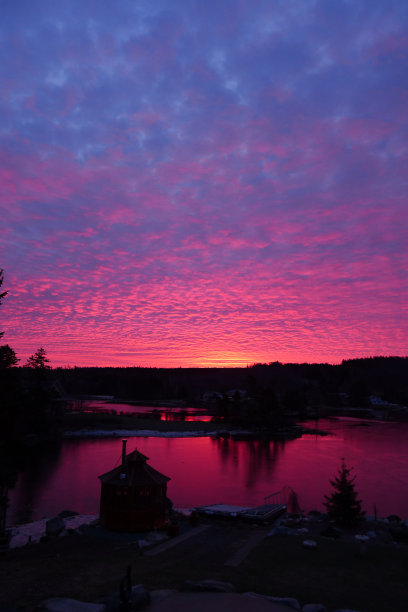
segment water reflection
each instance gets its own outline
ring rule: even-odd
[[[19,457],[19,464],[18,473],[12,491],[13,510],[14,522],[21,523],[31,520],[33,513],[38,501],[51,476],[58,468],[61,447],[59,443],[54,443],[38,448],[27,449],[24,454]],[[9,495],[11,498],[11,491]]]
[[[357,490],[367,513],[372,514],[375,503],[381,516],[395,513],[408,518],[408,423],[375,423],[365,426],[344,420],[319,422],[320,428],[331,429],[333,435],[327,436],[306,435],[299,439],[287,441],[239,441],[231,439],[193,438],[131,438],[128,444],[129,451],[136,449],[149,457],[151,465],[171,478],[167,492],[176,506],[185,507],[214,503],[258,505],[267,495],[291,486],[298,494],[301,507],[305,509],[322,508],[322,501],[330,489],[330,481],[337,472],[342,457],[355,469]],[[50,516],[64,509],[71,509],[83,513],[98,513],[100,486],[97,476],[121,463],[121,439],[111,439],[65,440],[60,448],[48,449],[42,454],[33,454],[30,462],[19,475],[16,485],[10,493],[9,524]]]
[[[124,415],[166,421],[191,422],[196,422],[200,421],[207,422],[213,418],[208,414],[205,409],[193,407],[170,407],[164,406],[156,408],[149,406],[115,403],[115,404],[104,401],[98,401],[88,401],[75,407],[76,410],[81,411],[97,413],[114,414]]]
[[[244,485],[248,489],[253,489],[258,483],[258,482],[266,477],[273,479],[273,474],[277,467],[279,458],[284,451],[285,445],[285,441],[272,441],[262,440],[236,441],[230,438],[214,439],[214,444],[218,453],[220,462],[224,469],[228,466],[235,472],[242,472]]]

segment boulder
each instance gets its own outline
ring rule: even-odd
[[[408,542],[408,527],[403,523],[399,524],[395,523],[391,524],[389,529],[392,537],[395,541],[400,542]]]
[[[275,527],[271,529],[271,530],[268,534],[268,536],[281,535],[295,535],[295,530],[288,527],[281,525],[279,525]]]
[[[370,537],[368,535],[362,534],[356,534],[354,537],[354,539],[360,542],[365,542],[369,541]]]
[[[387,519],[390,524],[391,523],[397,523],[397,524],[401,523],[401,519],[398,515],[394,514],[387,516]]]
[[[62,598],[56,597],[42,602],[40,610],[44,612],[104,612],[105,608],[104,604],[99,604],[83,602],[67,598]]]
[[[324,605],[317,603],[318,604],[311,603],[303,606],[302,611],[303,612],[328,612],[326,607]]]
[[[294,610],[300,611],[300,606],[299,602],[295,598],[287,597],[283,597],[269,596],[256,593],[252,592],[247,592],[243,593],[244,596],[260,598],[265,599],[265,600],[285,606]]]
[[[315,510],[311,510],[310,512],[309,510],[307,517],[310,522],[320,522],[324,520],[326,516],[324,513]]]
[[[65,518],[69,518],[74,516],[78,516],[79,513],[74,511],[68,510],[63,510],[57,515],[58,517],[63,519]]]
[[[65,524],[62,518],[58,517],[56,517],[46,521],[46,535],[49,536],[58,536],[65,528]]]
[[[320,535],[324,536],[325,537],[336,539],[340,538],[342,535],[342,530],[338,528],[331,525],[330,525],[321,531]]]
[[[150,592],[142,585],[140,584],[132,587],[129,599],[129,611],[136,611],[144,609],[150,604],[151,600]],[[121,602],[119,593],[115,593],[105,600],[103,610],[106,612],[116,612],[122,608],[120,608]]]
[[[193,581],[187,580],[182,584],[181,589],[183,591],[206,592],[229,592],[231,593],[236,591],[235,587],[231,583],[214,580],[210,579],[199,581]]]
[[[151,600],[150,592],[142,585],[136,585],[132,587],[131,600],[131,605],[130,610],[140,610],[146,607],[150,604]]]
[[[316,549],[317,547],[317,542],[313,540],[304,540],[303,543],[302,542],[304,548],[309,549]]]
[[[152,605],[156,604],[161,601],[174,594],[178,592],[177,591],[173,589],[158,589],[150,592],[151,599],[151,603]]]

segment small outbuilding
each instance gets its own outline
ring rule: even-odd
[[[101,525],[111,530],[127,532],[142,531],[163,526],[166,520],[167,490],[167,483],[170,479],[147,464],[148,457],[136,450],[126,455],[126,440],[122,440],[122,461],[120,466],[100,476],[101,483],[100,520]]]

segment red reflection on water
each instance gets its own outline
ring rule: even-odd
[[[364,423],[349,420],[319,421],[319,428],[331,430],[332,434],[325,437],[310,435],[286,442],[240,441],[208,438],[131,438],[128,442],[128,452],[136,448],[150,458],[150,465],[169,476],[168,495],[177,508],[214,503],[226,503],[252,506],[261,504],[265,496],[290,486],[297,492],[301,507],[306,510],[322,508],[323,496],[331,491],[330,481],[337,472],[343,456],[347,465],[355,467],[356,488],[368,514],[373,514],[375,503],[380,517],[395,513],[408,518],[408,476],[407,423]],[[121,463],[121,440],[117,439],[66,440],[61,447],[60,453],[49,462],[43,460],[40,465],[33,465],[19,476],[16,488],[12,491],[8,519],[9,524],[51,516],[64,509],[72,509],[82,513],[98,513],[100,486],[97,476]]]
[[[212,417],[206,413],[205,409],[197,408],[164,407],[156,408],[149,406],[141,406],[129,404],[117,403],[113,404],[105,401],[100,401],[95,400],[91,401],[86,401],[81,404],[79,410],[94,413],[101,413],[118,414],[130,416],[148,418],[165,421],[210,422]]]

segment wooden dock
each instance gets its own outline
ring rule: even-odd
[[[286,502],[284,493],[279,491],[265,497],[262,505],[251,507],[246,507],[234,505],[222,504],[211,504],[194,508],[194,511],[202,515],[231,519],[242,519],[254,522],[263,523],[271,522],[286,511]]]

